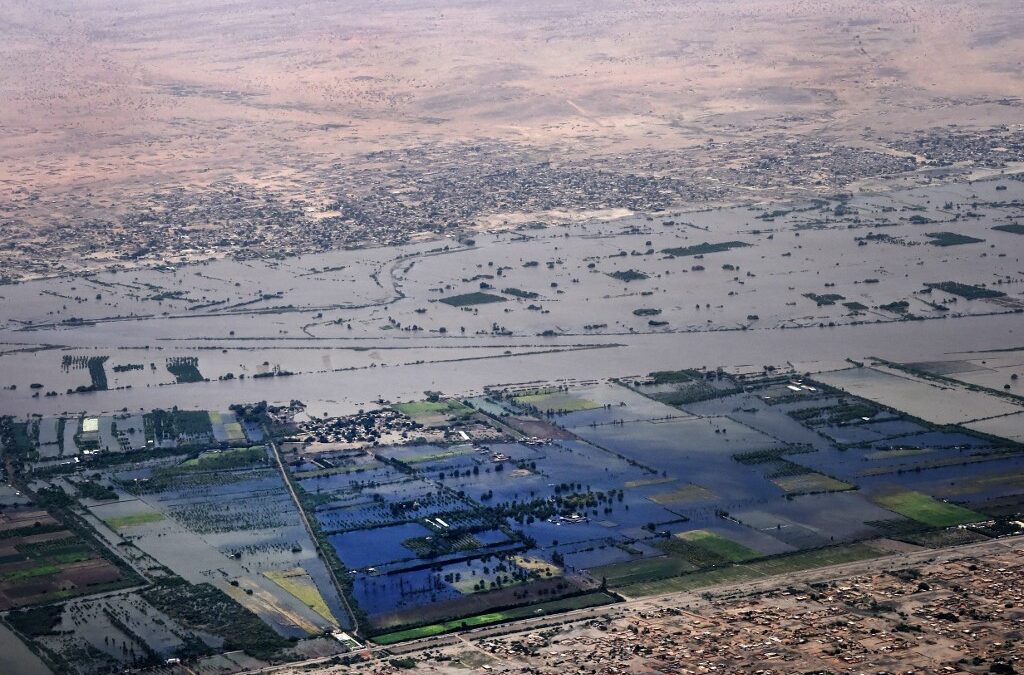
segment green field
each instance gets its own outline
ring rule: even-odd
[[[695,245],[683,247],[677,247],[664,249],[660,252],[676,257],[692,256],[727,251],[733,248],[746,247],[750,245],[740,241],[728,241],[717,243],[703,243]]]
[[[265,464],[269,461],[266,446],[253,446],[251,447],[220,451],[213,451],[185,461],[176,468],[192,471],[215,471],[249,467],[253,465]]]
[[[371,639],[377,644],[388,645],[409,640],[417,639],[454,631],[514,620],[522,619],[608,604],[615,602],[615,598],[604,593],[593,593],[574,597],[502,611],[487,613],[430,625],[384,634]]]
[[[458,446],[453,449],[441,452],[437,452],[426,454],[408,456],[399,460],[406,464],[414,464],[428,462],[435,462],[450,458],[475,453],[473,446]]]
[[[987,517],[960,506],[936,500],[929,496],[922,493],[911,491],[902,491],[876,497],[872,500],[885,508],[922,523],[936,527],[948,527],[986,520]]]
[[[113,529],[118,530],[128,527],[162,521],[164,518],[163,514],[156,512],[146,512],[122,516],[116,516],[104,519],[104,522]]]
[[[797,475],[779,476],[771,479],[772,482],[788,494],[794,495],[844,491],[854,489],[854,485],[839,480],[816,472],[810,472]]]
[[[705,530],[695,530],[677,534],[676,538],[681,541],[687,542],[731,562],[739,562],[753,559],[761,556],[757,552],[716,533]]]
[[[711,500],[716,498],[715,494],[709,490],[701,486],[694,484],[687,484],[673,491],[655,494],[648,497],[651,501],[660,504],[668,504],[684,502],[703,501]]]
[[[0,581],[21,581],[42,576],[48,576],[58,573],[61,569],[56,565],[39,565],[41,566],[6,573],[0,576]]]
[[[460,307],[501,302],[505,302],[506,298],[499,296],[481,292],[472,292],[464,294],[452,296],[440,299],[440,302],[455,307]]]
[[[696,566],[681,557],[668,555],[659,557],[634,560],[597,567],[590,570],[590,575],[597,579],[604,579],[609,586],[615,588],[648,582],[675,576],[698,570]]]
[[[304,569],[299,567],[288,570],[272,570],[264,572],[265,576],[286,591],[300,600],[318,614],[336,626],[338,626],[337,620],[333,615],[312,579]]]
[[[944,247],[984,242],[984,240],[979,238],[952,232],[932,232],[924,234],[932,241],[927,242],[933,245]]]
[[[472,413],[473,409],[456,400],[445,400],[443,401],[421,401],[397,404],[394,408],[414,419],[440,416],[458,416]]]
[[[768,577],[879,557],[882,553],[864,544],[852,544],[772,557],[729,567],[618,587],[614,589],[626,597],[639,597],[700,589],[718,585],[740,583]]]
[[[1005,296],[1004,292],[982,287],[951,281],[926,283],[925,286],[932,289],[935,289],[959,296],[969,300],[975,299],[996,298]]]
[[[601,404],[577,397],[565,392],[545,392],[518,396],[513,400],[518,404],[530,406],[546,412],[575,412],[600,408]]]

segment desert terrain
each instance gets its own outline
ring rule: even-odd
[[[661,210],[682,204],[732,203],[788,194],[877,187],[877,179],[955,163],[990,169],[1021,158],[1022,52],[1024,20],[1014,0],[929,2],[759,0],[755,2],[379,2],[368,12],[362,2],[156,2],[3,0],[0,85],[0,229],[4,277],[17,278],[94,268],[235,255],[253,257],[402,241],[548,217]]]

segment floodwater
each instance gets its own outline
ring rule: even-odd
[[[425,388],[460,394],[492,384],[568,378],[587,379],[690,366],[785,365],[877,356],[918,362],[941,359],[954,352],[1019,346],[1024,237],[990,228],[1016,216],[1014,202],[1024,197],[1024,182],[996,179],[825,202],[743,207],[480,235],[472,248],[447,239],[392,248],[332,252],[278,261],[219,261],[188,266],[56,278],[0,287],[0,411],[17,415],[167,407],[226,409],[231,402],[303,400],[315,414],[352,412],[379,396],[394,400],[420,397]],[[104,356],[109,391],[66,394],[91,382],[88,369],[61,369],[64,356]],[[196,357],[206,383],[178,384],[166,367],[168,357]],[[996,299],[969,299],[925,286],[944,281],[983,286],[1006,294]],[[747,244],[725,251],[672,257],[663,251],[725,241]],[[925,234],[938,231],[968,235],[983,241],[947,247],[933,245]],[[504,301],[459,307],[438,300],[481,291]],[[294,373],[288,377],[253,377],[275,372]],[[631,282],[612,276],[636,271]]]
[[[0,624],[0,671],[5,675],[43,675],[52,671],[23,643],[6,627]]]

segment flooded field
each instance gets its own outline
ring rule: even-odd
[[[202,672],[235,672],[282,660],[343,655],[367,639],[381,644],[703,584],[704,574],[759,575],[881,555],[883,551],[997,537],[1017,530],[1024,504],[1024,400],[1020,395],[1023,236],[993,226],[1020,217],[1024,182],[996,180],[860,196],[481,233],[477,239],[259,261],[233,261],[62,277],[0,287],[0,405],[4,451],[22,482],[3,496],[0,596],[12,634],[58,671],[93,673],[185,659]],[[869,246],[872,269],[854,263]]]
[[[480,362],[500,377],[459,384],[457,394],[498,381],[543,380],[550,371],[571,378],[605,377],[656,370],[661,353],[681,354],[684,365],[737,365],[754,362],[820,361],[876,355],[900,361],[932,362],[951,352],[1016,346],[1010,333],[1022,305],[1020,261],[1024,237],[996,226],[1020,218],[1024,182],[997,178],[876,195],[857,195],[799,203],[750,206],[481,233],[472,244],[451,241],[257,261],[220,260],[201,264],[62,277],[3,286],[0,328],[0,406],[9,413],[108,412],[174,406],[225,410],[232,403],[263,399],[283,403],[296,397],[331,415],[351,411],[379,396],[396,399],[430,388],[445,388],[444,375],[457,363]],[[967,382],[1019,386],[1008,378],[1019,361],[1010,360],[962,370]],[[952,232],[978,241],[935,237],[935,232]],[[870,251],[871,269],[858,263]],[[601,348],[598,365],[590,348]]]

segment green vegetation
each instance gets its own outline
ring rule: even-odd
[[[517,404],[535,408],[544,412],[574,412],[594,409],[602,407],[600,404],[562,392],[555,391],[518,396],[513,399]]]
[[[909,302],[901,300],[883,304],[877,307],[882,310],[900,314],[905,314],[909,308]]]
[[[63,605],[48,605],[35,608],[11,611],[7,618],[11,625],[21,633],[30,637],[36,637],[52,634],[54,628],[60,623],[63,612]]]
[[[473,414],[473,409],[454,399],[435,401],[429,400],[398,404],[393,407],[399,411],[413,418],[442,415],[459,416]]]
[[[790,411],[789,416],[807,426],[815,426],[828,424],[842,426],[852,423],[858,423],[865,418],[870,419],[879,413],[879,409],[867,403],[860,401],[855,401],[851,403],[841,402],[833,406],[804,408]]]
[[[106,390],[108,386],[104,365],[108,358],[107,356],[95,356],[91,357],[81,356],[64,355],[62,359],[62,370],[67,371],[81,369],[88,369],[91,381],[90,386],[79,386],[73,390],[77,393]]]
[[[700,380],[681,385],[673,391],[655,393],[648,396],[653,399],[668,405],[679,406],[706,400],[727,396],[736,392],[738,388],[733,386],[719,388],[712,385],[703,380]]]
[[[0,575],[0,581],[21,581],[42,576],[49,576],[60,572],[60,567],[56,565],[41,565],[36,567],[4,573]]]
[[[166,362],[166,368],[171,374],[175,376],[177,383],[184,383],[201,382],[205,380],[198,369],[198,357],[169,357]]]
[[[162,440],[207,440],[212,434],[212,427],[209,415],[206,411],[189,411],[176,409],[168,411],[158,409],[144,415],[145,432],[147,440],[153,440],[159,443]]]
[[[1002,231],[1015,234],[1024,235],[1024,225],[1017,223],[1012,223],[1010,224],[998,225],[993,227],[992,230]]]
[[[684,247],[678,247],[663,249],[661,252],[674,257],[680,257],[702,255],[719,252],[727,251],[734,248],[745,247],[750,245],[740,241],[728,241],[717,243],[705,243]]]
[[[250,447],[208,452],[187,460],[175,468],[179,470],[196,471],[214,471],[229,470],[267,465],[269,461],[266,446],[259,445]]]
[[[20,422],[9,416],[0,416],[0,444],[6,454],[22,458],[34,452],[34,444],[28,436],[28,423]]]
[[[868,309],[868,306],[856,301],[850,301],[848,302],[843,302],[843,307],[844,306],[852,311],[864,311]]]
[[[816,302],[818,306],[822,306],[833,305],[837,302],[845,299],[845,297],[841,295],[832,293],[828,294],[805,293],[804,296]]]
[[[649,499],[654,502],[660,504],[670,504],[682,502],[701,501],[713,500],[716,496],[713,492],[701,486],[693,484],[688,484],[678,489],[668,492],[651,495]]]
[[[94,480],[88,480],[80,483],[76,486],[79,497],[91,499],[99,501],[107,501],[116,500],[118,497],[116,492],[107,486],[102,485]]]
[[[222,485],[242,479],[249,474],[237,474],[229,472],[240,469],[257,469],[269,466],[267,451],[263,445],[219,451],[210,451],[189,459],[179,464],[155,468],[148,479],[137,481],[126,481],[121,484],[123,488],[135,494],[159,492],[173,486],[180,486],[187,477],[188,484],[194,487],[202,485]]]
[[[1003,292],[971,285],[950,281],[930,283],[924,284],[929,288],[939,290],[968,299],[980,299],[1002,297],[1006,295]]]
[[[440,299],[440,302],[455,307],[459,307],[500,302],[505,302],[507,298],[491,294],[480,292],[473,292],[452,296]]]
[[[375,643],[385,645],[481,626],[503,622],[610,604],[617,600],[606,593],[592,593],[584,595],[506,610],[477,615],[385,634],[372,638]]]
[[[620,281],[629,282],[637,280],[644,280],[649,278],[647,274],[633,269],[622,271],[615,271],[607,274],[609,276]]]
[[[943,247],[983,242],[985,240],[966,235],[950,232],[933,232],[924,234],[931,239],[930,244]]]
[[[773,576],[879,557],[882,553],[864,544],[851,544],[765,558],[728,567],[617,587],[616,590],[627,597],[637,597],[687,591],[719,585],[745,582]]]
[[[291,642],[279,635],[252,612],[209,583],[191,585],[178,577],[161,582],[141,592],[145,600],[187,628],[206,631],[224,638],[226,650],[242,650],[251,656],[264,660],[270,659],[282,650],[290,646]]]
[[[446,531],[430,536],[410,538],[402,542],[402,546],[410,550],[419,558],[434,558],[439,556],[461,551],[470,551],[478,548],[482,545],[472,534],[453,531]]]
[[[163,513],[155,512],[146,512],[122,516],[116,516],[104,519],[104,522],[113,529],[120,530],[129,527],[141,525],[149,523],[158,522],[164,520]]]
[[[810,453],[816,451],[813,446],[801,445],[796,446],[783,447],[735,453],[731,456],[733,460],[745,465],[755,465],[773,463],[779,463],[785,460],[780,459],[785,455]],[[800,466],[788,462],[786,463],[795,466]],[[804,468],[803,471],[809,471],[809,469]]]
[[[289,570],[272,570],[264,572],[265,576],[312,609],[321,616],[337,626],[337,620],[333,615],[312,579],[304,569],[299,567]]]
[[[929,496],[919,492],[911,491],[900,491],[885,495],[877,496],[872,500],[883,507],[916,521],[935,527],[948,527],[987,520],[986,516],[956,505],[936,500]]]
[[[535,292],[526,291],[513,287],[502,289],[502,293],[524,299],[535,299],[539,297],[539,294]]]
[[[692,369],[684,369],[672,371],[656,371],[649,374],[653,384],[659,385],[664,384],[688,382],[695,380],[703,380],[703,374],[699,371]]]
[[[679,534],[655,545],[667,554],[657,557],[639,559],[598,567],[590,571],[593,576],[604,578],[611,588],[628,587],[693,573],[697,570],[751,560],[760,557],[759,553],[715,533],[705,530],[696,530]]]
[[[854,485],[817,472],[807,471],[790,475],[779,475],[772,477],[771,481],[789,495],[810,494],[845,491],[855,489]]]
[[[729,562],[741,562],[760,557],[758,553],[719,534],[706,530],[696,530],[680,533],[675,536],[675,541],[685,543],[697,549]]]

